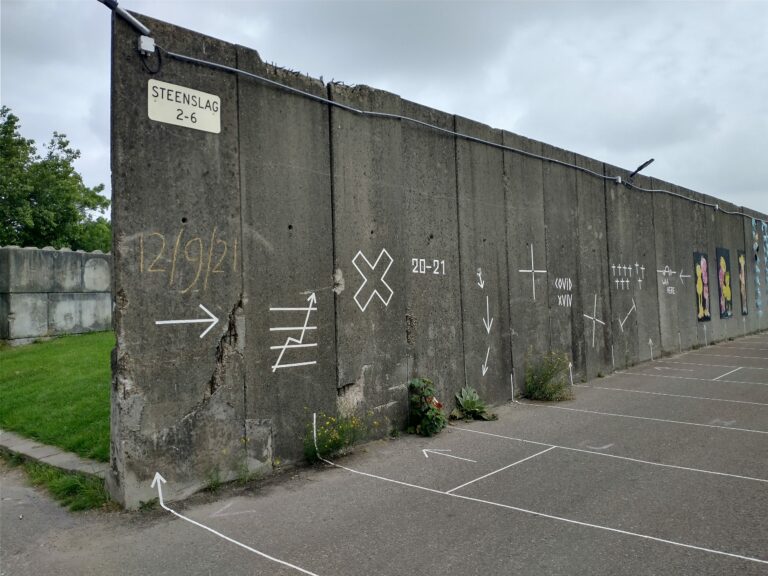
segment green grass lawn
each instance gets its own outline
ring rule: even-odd
[[[107,462],[109,458],[110,429],[109,424],[111,375],[110,356],[116,340],[113,331],[64,337],[20,347],[0,349],[0,427],[46,444],[57,446],[85,457]]]

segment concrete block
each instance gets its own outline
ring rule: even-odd
[[[15,293],[6,295],[7,307],[7,339],[16,339],[48,336],[48,295],[43,293],[34,293],[28,294]]]
[[[108,255],[101,256],[86,254],[82,257],[84,258],[82,288],[83,292],[88,292],[92,291],[99,292],[107,292],[111,291],[111,259]]]
[[[9,337],[9,304],[10,296],[9,294],[0,292],[0,340],[7,340]]]
[[[454,395],[463,387],[465,378],[459,246],[458,214],[456,190],[456,145],[454,137],[407,121],[402,127],[402,171],[405,187],[404,212],[401,217],[404,223],[406,311],[408,352],[412,359],[410,376],[430,378],[435,384],[438,397],[450,411],[454,404]],[[453,116],[403,100],[402,112],[405,116],[449,130],[454,130]],[[478,364],[469,374],[479,377],[481,369]]]
[[[111,315],[112,301],[110,293],[49,293],[48,298],[48,335],[74,334],[97,331],[103,331],[111,329]]]
[[[255,81],[239,81],[239,120],[243,218],[247,224],[243,231],[243,254],[246,331],[251,337],[246,362],[246,415],[249,421],[269,424],[249,427],[248,447],[254,466],[271,465],[272,456],[286,463],[303,459],[303,435],[314,411],[335,415],[337,398],[334,270],[329,111],[327,105],[289,94]],[[239,67],[321,97],[327,96],[324,83],[263,64],[254,51],[238,48]],[[263,431],[268,429],[273,437],[264,439]]]
[[[608,373],[613,369],[611,349],[614,331],[620,328],[619,318],[612,311],[610,293],[610,264],[608,256],[605,204],[605,188],[614,184],[584,172],[575,172],[578,209],[576,235],[578,239],[577,250],[580,302],[573,301],[577,316],[573,317],[574,343],[579,342],[576,351],[582,350],[583,354],[575,354],[575,365],[579,373],[589,379]],[[576,155],[572,158],[575,164],[598,174],[603,172],[602,164],[594,160]],[[585,315],[603,320],[604,324],[588,319]],[[566,293],[561,282],[561,291]],[[592,339],[594,327],[594,346]],[[550,283],[550,288],[557,287]]]
[[[652,347],[658,358],[660,337],[658,304],[656,248],[653,224],[653,193],[627,187],[622,184],[608,184],[606,195],[606,204],[608,243],[608,252],[611,268],[611,307],[616,318],[623,317],[635,306],[637,314],[628,316],[623,331],[614,332],[614,357],[618,369],[638,362],[650,360]],[[620,176],[623,182],[627,181],[630,172],[606,164],[604,169],[607,176]],[[651,180],[638,174],[634,179],[635,185],[646,190],[651,190]]]
[[[344,291],[338,294],[336,307],[338,370],[337,374],[340,399],[344,407],[361,403],[400,425],[404,424],[407,413],[407,381],[411,373],[406,338],[409,327],[406,312],[406,275],[411,273],[404,238],[406,234],[403,211],[406,204],[402,151],[402,122],[381,118],[368,118],[337,108],[331,108],[331,137],[334,202],[334,243],[337,277],[344,280]],[[402,109],[400,98],[395,95],[361,86],[353,88],[330,84],[330,97],[335,101],[361,109],[398,114]]]
[[[512,359],[507,258],[507,231],[503,150],[458,137],[456,143],[456,163],[458,202],[458,238],[460,243],[461,287],[463,318],[464,357],[466,369],[466,384],[474,387],[482,398],[495,404],[508,400],[511,394],[510,379],[512,372]],[[457,132],[502,145],[502,132],[457,116],[455,122]]]
[[[0,248],[0,282],[2,286],[0,292],[17,293],[39,293],[51,291],[54,284],[54,275],[53,258],[56,252],[43,250],[12,247]]]
[[[167,478],[167,499],[176,499],[201,488],[212,479],[224,480],[238,476],[245,461],[244,353],[246,341],[242,279],[242,251],[237,78],[231,74],[167,58],[152,79],[216,95],[220,98],[220,134],[152,120],[148,117],[148,82],[150,78],[136,52],[136,32],[120,18],[113,19],[112,102],[113,218],[117,349],[114,357],[111,472],[106,481],[113,496],[129,508],[157,496],[150,484],[157,470]],[[235,46],[142,16],[159,44],[180,53],[233,66],[238,62]],[[160,324],[156,321],[199,320],[199,324]],[[210,318],[207,310],[219,320],[213,325],[204,322]]]
[[[595,298],[583,295],[579,269],[578,223],[578,193],[576,187],[576,170],[553,162],[543,162],[543,190],[546,251],[547,289],[541,296],[546,296],[549,307],[550,348],[554,351],[567,353],[575,372],[583,372],[585,368],[586,346],[596,349],[598,343],[604,339],[605,319],[596,313],[598,304],[602,308],[603,302],[596,282],[591,283],[585,287]],[[545,144],[542,148],[542,155],[570,164],[574,162],[574,154]],[[570,306],[566,303],[568,295],[572,296],[575,304]],[[585,318],[584,314],[597,318],[593,321]]]
[[[527,156],[523,153],[541,155],[543,144],[508,132],[502,132],[503,146],[524,152],[518,153],[504,150],[507,251],[509,282],[510,322],[514,378],[517,390],[522,391],[525,378],[525,368],[528,360],[537,358],[550,350],[548,285],[551,280],[547,269],[545,216],[543,182],[543,161]]]

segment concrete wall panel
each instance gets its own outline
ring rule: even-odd
[[[546,233],[544,215],[543,161],[505,150],[504,155],[505,189],[507,229],[507,250],[509,281],[510,322],[515,388],[518,393],[524,390],[526,360],[546,353],[550,348],[548,288],[549,276],[546,270]],[[543,151],[541,143],[507,132],[502,132],[504,146],[538,155]]]
[[[111,326],[111,315],[112,299],[109,293],[90,294],[86,293],[53,293],[48,295],[48,329],[49,335],[77,334],[88,332],[109,330]]]
[[[572,169],[553,162],[543,162],[543,189],[546,249],[547,291],[542,293],[548,298],[549,316],[550,346],[552,350],[567,353],[575,371],[583,371],[585,367],[586,347],[596,346],[598,337],[602,339],[603,327],[601,319],[586,321],[584,314],[591,316],[598,303],[587,297],[588,302],[583,301],[581,281],[578,266],[579,239],[578,214],[578,193],[576,187],[576,172]],[[541,150],[544,156],[571,164],[575,161],[572,153],[545,144]],[[586,286],[587,290],[597,296],[597,289],[593,286]],[[589,335],[585,341],[585,329]],[[592,338],[594,326],[594,345]]]
[[[652,346],[658,358],[660,337],[657,279],[657,268],[653,222],[653,193],[630,189],[622,184],[608,183],[606,195],[606,209],[611,286],[611,307],[615,320],[624,319],[624,325],[614,332],[613,351],[616,367],[625,367],[641,361],[650,360]],[[624,182],[629,176],[628,171],[605,165],[606,176],[620,176]],[[634,178],[634,185],[646,189],[651,189],[651,180],[639,175]]]
[[[200,489],[209,478],[229,479],[241,472],[245,457],[243,371],[244,330],[241,273],[241,213],[238,154],[237,78],[233,75],[165,57],[159,72],[150,76],[136,53],[136,32],[120,18],[113,20],[112,135],[113,210],[117,349],[112,412],[112,469],[107,481],[114,496],[131,507],[156,495],[149,484],[157,470],[168,478],[169,499]],[[150,78],[219,96],[221,131],[217,134],[148,119],[148,83]],[[172,46],[179,52],[236,67],[236,50],[232,45],[143,17],[159,45]],[[202,305],[220,320],[202,337],[207,324],[157,325],[156,321],[209,318]],[[147,65],[157,67],[156,55]]]
[[[501,149],[460,138],[456,138],[456,160],[460,254],[461,258],[461,288],[463,315],[464,355],[466,384],[474,387],[482,397],[491,402],[500,402],[511,398],[510,378],[512,371],[512,357],[508,295],[509,291],[507,260],[505,188],[504,179],[504,155]],[[500,144],[502,139],[501,132],[463,118],[456,117],[456,132]]]
[[[455,137],[406,121],[402,127],[402,167],[405,197],[404,227],[406,250],[406,308],[408,353],[412,358],[409,377],[427,377],[435,383],[438,396],[448,408],[454,405],[454,395],[464,386],[465,374],[461,292],[461,267],[459,252]],[[407,101],[402,101],[402,112],[405,116],[450,130],[454,129],[454,117]]]
[[[610,268],[607,250],[607,235],[605,201],[605,188],[613,184],[600,178],[583,172],[575,172],[578,197],[578,261],[577,268],[580,291],[580,302],[574,301],[575,312],[582,316],[573,318],[574,338],[578,340],[584,353],[576,356],[575,368],[588,380],[601,374],[607,374],[612,370],[611,347],[614,331],[620,329],[619,324],[612,313],[610,294]],[[574,158],[574,164],[602,175],[602,164],[594,160],[577,155]],[[586,316],[603,320],[604,325]],[[594,344],[591,338],[594,327]],[[555,285],[550,282],[550,290]],[[580,330],[580,336],[575,338]]]
[[[239,124],[244,228],[242,254],[245,301],[246,332],[252,352],[246,356],[246,396],[249,454],[252,468],[271,467],[273,458],[291,462],[301,458],[303,447],[301,432],[308,425],[313,411],[335,414],[336,378],[333,241],[329,112],[327,105],[274,89],[257,81],[244,79],[239,84]],[[327,94],[324,83],[263,64],[255,51],[237,48],[240,68],[322,97]]]
[[[411,371],[406,339],[408,328],[406,309],[406,275],[410,273],[403,211],[406,205],[403,175],[402,140],[402,122],[384,118],[368,118],[337,108],[331,108],[331,138],[334,208],[334,239],[335,267],[339,281],[343,280],[343,291],[339,288],[336,300],[337,353],[338,357],[337,381],[340,409],[349,410],[366,406],[397,424],[404,424],[407,401],[406,381]],[[397,114],[401,112],[401,101],[398,96],[363,86],[352,88],[330,84],[330,95],[334,101],[366,110]]]

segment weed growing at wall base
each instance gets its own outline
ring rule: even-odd
[[[304,456],[310,462],[315,462],[322,458],[331,457],[345,452],[362,439],[366,434],[367,428],[363,420],[357,416],[330,416],[320,411],[317,415],[317,427],[316,434],[317,446],[315,446],[315,437],[312,421],[308,425],[304,440]]]
[[[442,410],[443,406],[436,397],[433,382],[426,378],[415,378],[409,382],[409,423],[408,432],[427,436],[432,436],[440,432],[447,424],[446,416]]]
[[[476,390],[469,386],[465,386],[460,392],[455,395],[457,404],[455,409],[451,412],[450,417],[453,419],[460,419],[471,420],[475,419],[488,421],[498,419],[497,415],[487,411],[487,407],[485,403],[479,396]]]
[[[528,359],[525,377],[525,397],[532,400],[559,401],[571,399],[572,393],[569,383],[568,365],[569,361],[567,355],[561,352],[550,352],[536,359]]]

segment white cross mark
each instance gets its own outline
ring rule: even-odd
[[[605,327],[605,323],[596,317],[596,304],[597,296],[595,293],[594,301],[593,316],[586,315],[588,314],[583,314],[584,317],[592,321],[593,326],[592,341],[592,347],[595,348],[595,337],[596,323],[599,323]]]
[[[533,245],[532,242],[530,246],[531,250],[531,268],[526,270],[524,269],[520,269],[519,272],[524,273],[531,273],[532,279],[532,286],[533,300],[536,301],[535,286],[535,273],[547,273],[547,270],[536,270],[534,263]]]
[[[376,261],[372,265],[370,262],[360,250],[351,261],[363,279],[363,283],[354,295],[354,299],[361,311],[364,312],[374,296],[378,296],[386,308],[389,303],[394,292],[384,279],[394,261],[386,249],[382,249]],[[375,287],[371,292],[363,305],[358,298],[360,294],[368,283],[368,278],[358,264],[359,258],[364,261],[368,268],[372,273],[378,267],[383,258],[386,260],[386,267],[379,277],[379,281],[384,287],[387,294],[386,299]]]

